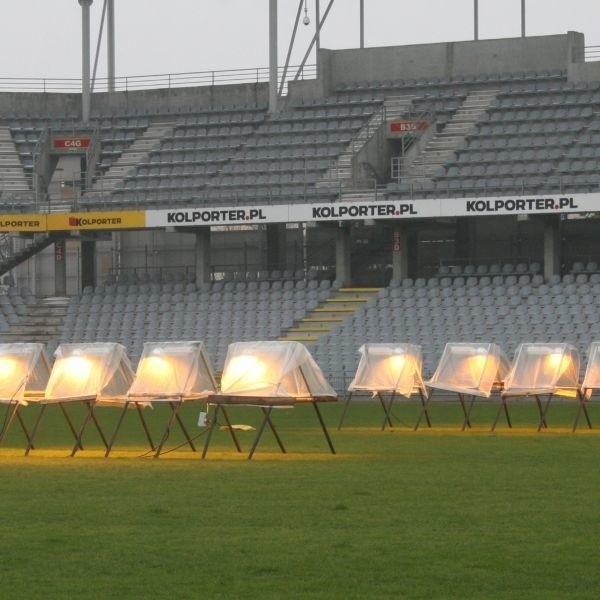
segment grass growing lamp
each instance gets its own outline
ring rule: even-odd
[[[170,434],[173,425],[177,422],[191,449],[195,451],[195,446],[179,414],[181,408],[184,402],[205,399],[218,391],[212,367],[202,341],[183,341],[179,342],[146,342],[136,371],[135,378],[125,396],[118,400],[124,405],[116,427],[107,449],[106,456],[109,454],[125,415],[128,407],[137,407],[151,450],[155,451],[155,457],[159,456],[162,449]],[[166,403],[172,410],[159,444],[155,446],[143,419],[141,408],[148,401]],[[237,450],[241,451],[234,433],[230,428]]]
[[[490,343],[447,343],[436,370],[430,381],[426,382],[429,388],[457,393],[464,417],[462,429],[471,428],[470,414],[477,397],[489,398],[495,390],[500,389],[502,382],[508,371],[509,363],[504,353],[498,345]],[[415,427],[417,429],[423,416],[427,416],[427,406],[432,398],[432,393],[423,408]],[[465,402],[466,396],[470,397],[470,403]]]
[[[55,360],[42,402],[43,406],[34,429],[36,431],[46,406],[50,404],[60,404],[72,432],[75,431],[64,406],[68,403],[83,403],[87,405],[88,411],[76,439],[72,455],[82,448],[82,437],[90,419],[94,424],[106,449],[109,445],[94,412],[94,407],[99,404],[110,405],[127,392],[133,379],[133,373],[124,346],[116,343],[98,343],[76,343],[60,344],[55,353]]]
[[[586,404],[591,398],[596,390],[600,389],[600,342],[594,342],[589,346],[587,367],[581,387],[578,393],[579,405],[572,431],[576,431],[581,413],[583,412],[589,429],[593,427],[592,426]]]
[[[20,414],[20,408],[42,397],[49,377],[50,369],[43,343],[6,343],[0,345],[0,403],[7,405],[7,413],[0,431],[0,445],[16,418],[30,446],[32,443],[32,438]]]
[[[289,406],[305,402],[313,405],[331,452],[335,451],[318,407],[319,402],[328,402],[337,400],[337,394],[326,380],[322,372],[304,345],[293,341],[266,341],[262,342],[237,342],[229,345],[221,380],[221,392],[210,399],[210,403],[215,406],[215,413],[210,425],[202,457],[206,455],[218,414],[225,405],[244,405],[260,407],[263,413],[263,419],[248,457],[252,458],[266,425],[270,427],[282,452],[286,451],[270,417],[274,407]]]
[[[570,344],[564,343],[523,343],[518,346],[511,368],[505,380],[504,389],[502,393],[502,402],[507,415],[507,399],[513,397],[531,397],[535,398],[539,414],[538,432],[542,427],[547,428],[546,414],[553,396],[560,396],[574,398],[578,396],[578,381],[580,362],[578,350]],[[540,399],[544,395],[548,397],[543,406]]]
[[[422,351],[420,346],[411,344],[373,343],[367,343],[360,347],[358,351],[361,357],[355,376],[348,389],[348,393],[338,427],[341,429],[351,400],[355,392],[370,392],[373,396],[378,398],[384,412],[384,420],[382,426],[382,430],[388,425],[393,427],[391,409],[398,394],[409,399],[413,393],[418,393],[423,407],[428,394],[422,379]],[[390,399],[386,402],[384,395],[388,395]]]

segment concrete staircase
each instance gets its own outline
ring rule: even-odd
[[[0,192],[5,191],[12,191],[16,192],[27,191],[31,189],[30,183],[26,175],[9,128],[7,127],[0,127]]]
[[[20,317],[18,322],[11,325],[9,331],[0,333],[0,342],[40,342],[50,345],[49,351],[53,351],[61,336],[70,298],[54,297],[38,299],[25,307],[25,314]]]
[[[173,130],[174,122],[163,122],[165,121],[151,124],[140,137],[135,140],[131,146],[124,151],[115,163],[113,163],[106,173],[97,179],[90,190],[86,194],[86,196],[96,196],[110,194],[124,179],[129,172],[141,162],[148,158],[150,151],[158,145],[163,137]]]
[[[316,187],[330,187],[341,188],[352,185],[353,176],[352,165],[353,158],[372,137],[378,130],[384,121],[385,117],[385,111],[383,106],[371,116],[369,120],[354,136],[345,150],[341,152],[334,163],[316,183]]]
[[[303,342],[308,347],[316,345],[320,337],[331,331],[332,328],[340,324],[346,319],[352,315],[378,294],[381,288],[341,288],[331,293],[329,298],[322,302],[302,319],[298,321],[290,328],[282,332],[278,340],[287,340]]]
[[[464,141],[467,134],[473,130],[476,124],[498,94],[499,90],[482,90],[469,93],[461,106],[452,117],[443,130],[434,135],[421,153],[409,164],[404,166],[401,175],[403,181],[408,182],[417,179],[431,179],[439,168],[449,161],[453,154]]]

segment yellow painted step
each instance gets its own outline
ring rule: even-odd
[[[320,336],[312,336],[308,335],[304,336],[298,335],[294,335],[292,336],[281,336],[277,338],[278,340],[283,341],[296,341],[300,342],[311,341],[318,341],[319,337]]]
[[[368,293],[366,292],[372,293],[382,291],[380,290],[384,288],[341,288],[337,291],[344,293]]]
[[[330,322],[332,323],[337,322],[343,322],[344,320],[343,318],[339,317],[307,317],[303,319],[302,318],[302,322],[321,322],[325,323]]]
[[[294,328],[290,328],[286,331],[291,332],[304,332],[308,333],[313,332],[319,332],[326,333],[332,330],[330,329],[332,328],[320,327],[292,327]]]
[[[355,308],[334,307],[331,307],[327,308],[317,308],[312,311],[317,313],[320,312],[349,312],[351,313],[355,312]]]
[[[348,298],[339,297],[335,298],[329,298],[324,301],[327,303],[352,303],[367,302],[371,299],[363,297],[356,297]]]

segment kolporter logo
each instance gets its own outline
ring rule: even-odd
[[[118,225],[122,224],[122,219],[120,217],[110,218],[106,217],[100,218],[91,218],[69,217],[68,222],[70,227],[93,227],[97,226]]]
[[[312,211],[312,215],[313,219],[337,219],[361,217],[388,217],[408,215],[418,215],[418,211],[414,207],[413,203],[400,203],[398,204],[370,204],[334,205],[313,206]]]
[[[41,226],[41,222],[34,220],[0,220],[0,228],[36,228]]]
[[[215,224],[232,221],[237,222],[260,220],[266,220],[267,218],[262,209],[226,209],[222,210],[186,211],[175,211],[167,213],[167,223],[172,224],[192,224],[200,222],[205,223]]]
[[[503,212],[514,212],[521,213],[539,211],[549,211],[567,209],[579,209],[572,197],[561,197],[559,198],[545,198],[482,200],[468,200],[466,203],[466,211],[478,213]]]

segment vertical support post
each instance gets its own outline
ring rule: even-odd
[[[55,260],[55,295],[58,297],[63,297],[67,295],[66,282],[66,243],[65,239],[61,239],[54,242]]]
[[[280,270],[282,271],[287,268],[286,224],[271,224],[266,226],[266,245],[267,263],[266,268],[270,271]]]
[[[320,30],[319,26],[320,20],[320,0],[315,0],[315,21],[316,34],[315,32],[316,38],[316,59],[317,77],[320,73],[319,54],[321,45],[320,42]]]
[[[478,0],[474,0],[474,40],[478,40],[479,39],[478,26]]]
[[[399,281],[408,277],[408,240],[406,223],[400,223],[394,227],[392,234],[392,279]]]
[[[197,284],[210,281],[211,275],[211,231],[209,227],[196,229],[195,242],[195,279]]]
[[[526,37],[526,0],[521,0],[521,37]]]
[[[364,0],[360,0],[360,49],[364,48]]]
[[[336,278],[343,286],[347,286],[351,284],[351,264],[350,241],[350,229],[347,225],[343,224],[338,227],[336,234]]]
[[[269,112],[273,113],[277,111],[278,85],[278,56],[277,47],[278,39],[277,0],[269,0]]]
[[[560,274],[560,217],[552,216],[545,218],[544,223],[544,276],[547,281],[554,275]]]
[[[115,13],[114,0],[107,0],[107,66],[108,88],[109,92],[115,92]]]
[[[86,287],[95,287],[96,257],[96,242],[93,240],[85,240],[81,242],[81,285],[82,289]]]
[[[88,124],[90,115],[91,95],[90,68],[90,6],[94,0],[79,0],[79,3],[82,8],[82,121]]]

